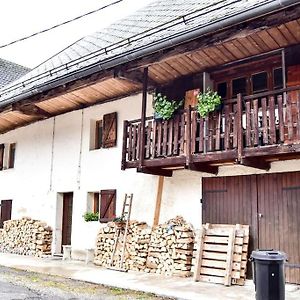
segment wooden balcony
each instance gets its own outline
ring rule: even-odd
[[[222,110],[212,113],[206,118],[200,117],[197,111],[191,108],[181,111],[171,119],[167,121],[154,120],[152,116],[147,118],[143,128],[140,120],[124,121],[122,164],[122,169],[135,168],[142,172],[167,176],[171,176],[174,169],[184,168],[212,173],[217,173],[220,165],[232,163],[236,163],[261,169],[268,169],[272,160],[288,159],[300,156],[300,86],[243,97],[239,94],[237,99],[228,100],[223,106]],[[145,133],[142,139],[142,132]]]

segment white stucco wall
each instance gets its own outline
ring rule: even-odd
[[[123,200],[125,192],[134,194],[132,213],[132,219],[144,221],[151,225],[153,221],[158,180],[158,176],[136,173],[135,169],[121,171],[122,132],[123,121],[139,118],[141,107],[141,94],[116,101],[94,106],[35,123],[0,135],[0,143],[16,143],[16,156],[14,169],[0,171],[0,200],[13,199],[12,218],[19,218],[23,216],[28,216],[45,221],[54,228],[54,252],[59,252],[61,240],[61,221],[62,193],[67,192],[73,192],[73,208],[72,245],[74,258],[83,258],[84,249],[94,247],[97,230],[102,226],[99,222],[85,223],[82,216],[86,211],[88,198],[88,192],[95,192],[104,189],[117,189],[117,214],[121,213]],[[197,172],[183,170],[174,172],[173,178],[165,178],[162,199],[160,221],[163,222],[180,214],[197,228],[201,225],[201,177],[210,175]],[[91,120],[101,119],[103,115],[114,111],[118,112],[118,138],[117,147],[106,149],[90,150],[90,130]],[[221,167],[218,176],[243,175],[258,173],[264,171],[238,166]],[[270,172],[300,171],[300,160],[273,162]],[[151,104],[152,98],[149,96],[148,115],[152,114]]]

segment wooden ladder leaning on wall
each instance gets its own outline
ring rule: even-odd
[[[108,268],[109,269],[120,271],[124,271],[127,272],[128,270],[123,266],[124,264],[125,251],[127,235],[128,235],[129,224],[131,212],[133,195],[132,192],[129,196],[126,192],[124,199],[122,213],[121,217],[125,222],[125,230],[123,226],[116,226],[116,230],[114,236],[114,243],[113,250],[110,262]],[[116,256],[117,250],[119,243],[122,243],[122,246],[121,255],[118,261],[114,264],[114,261]],[[120,235],[123,230],[124,230],[123,239],[123,240],[120,239]]]

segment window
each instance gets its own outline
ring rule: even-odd
[[[16,143],[12,143],[10,144],[0,144],[0,171],[3,170],[11,168],[14,168],[15,162]]]
[[[8,168],[14,168],[15,161],[15,157],[16,145],[15,143],[11,144],[9,146],[9,151],[8,164]]]
[[[101,190],[100,195],[101,199],[100,208],[100,222],[108,222],[112,220],[112,219],[116,217],[115,210],[116,212],[116,190]]]
[[[218,95],[220,95],[222,99],[226,99],[227,97],[227,82],[222,82],[217,84],[217,89]]]
[[[102,120],[93,121],[91,124],[91,141],[90,148],[91,150],[103,148],[108,148],[113,147],[117,145],[117,114],[115,111],[114,113],[106,114],[104,115]]]
[[[282,68],[278,68],[273,70],[273,81],[274,89],[279,89],[283,88],[283,77]]]
[[[232,96],[235,97],[240,93],[243,95],[246,95],[247,93],[247,80],[244,76],[243,78],[239,78],[232,80]]]
[[[93,213],[99,213],[100,207],[100,194],[99,192],[95,192],[94,194],[93,192]]]
[[[263,92],[268,90],[268,76],[267,72],[260,72],[262,73],[255,74],[251,76],[252,84],[252,89],[254,94],[259,92]]]

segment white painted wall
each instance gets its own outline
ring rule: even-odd
[[[14,169],[0,171],[0,200],[13,199],[12,218],[19,218],[26,215],[45,221],[54,228],[54,234],[53,251],[58,252],[60,248],[61,238],[61,228],[62,192],[74,192],[73,208],[72,245],[74,258],[83,258],[84,249],[94,247],[97,232],[101,224],[97,222],[85,223],[82,217],[87,207],[88,192],[93,192],[105,189],[117,189],[117,214],[121,214],[124,193],[134,193],[132,218],[152,224],[154,215],[155,203],[158,180],[157,176],[136,173],[135,169],[121,171],[122,132],[123,120],[135,119],[140,117],[141,103],[141,94],[116,101],[94,106],[35,123],[0,135],[0,143],[16,143],[16,157]],[[183,170],[174,172],[173,178],[165,178],[162,201],[160,221],[163,222],[180,214],[198,229],[201,223],[201,177],[211,175],[190,171]],[[106,149],[90,150],[90,128],[91,120],[101,119],[103,115],[114,111],[118,112],[118,138],[117,147]],[[300,159],[286,162],[273,162],[270,172],[300,171]],[[244,175],[262,172],[254,169],[237,166],[220,168],[219,176]],[[152,114],[151,103],[153,98],[149,97],[148,110],[147,115]]]

